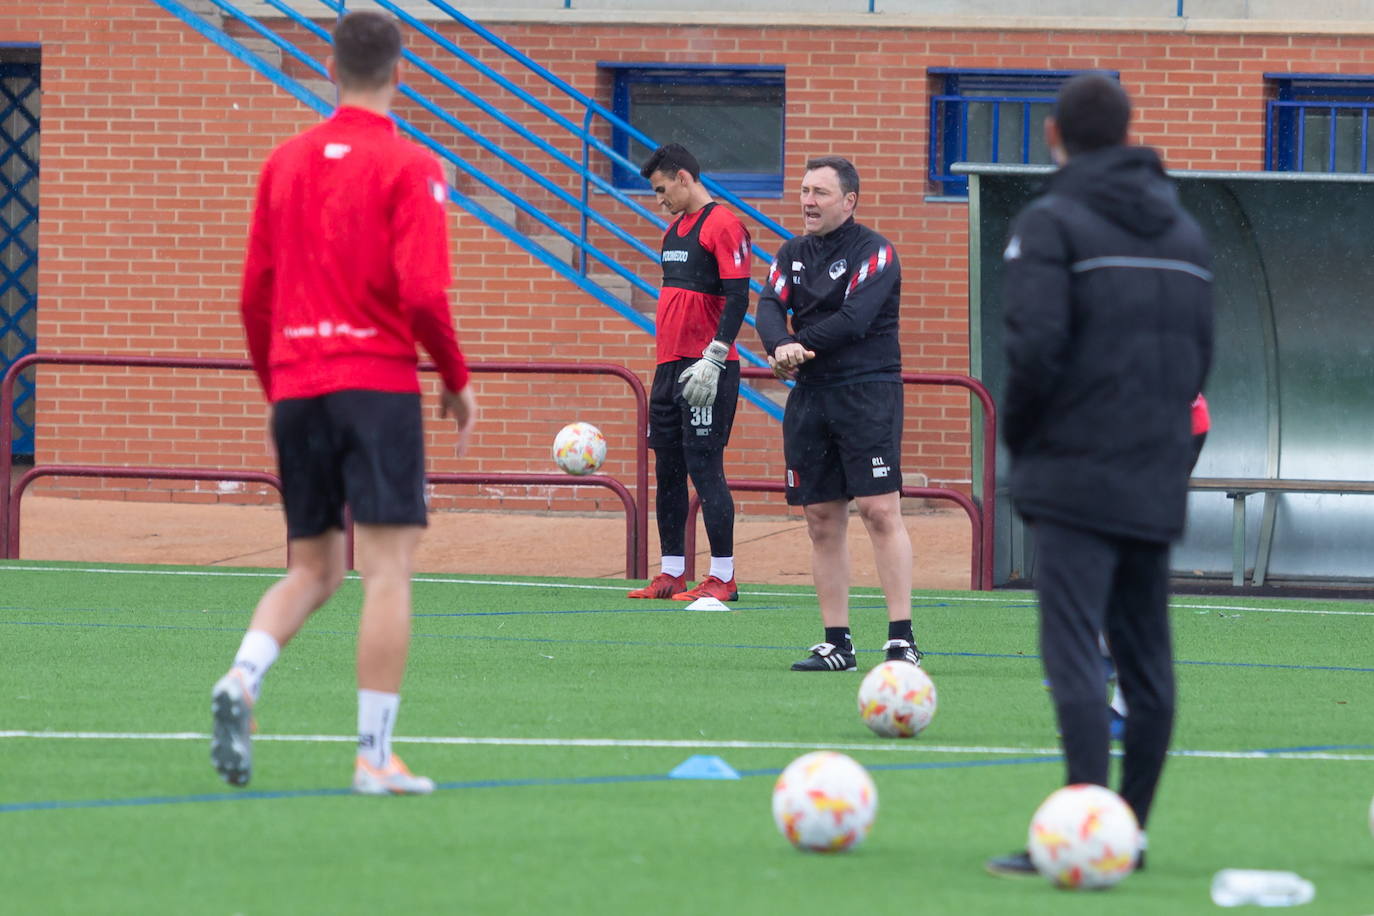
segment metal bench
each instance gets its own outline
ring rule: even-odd
[[[1263,586],[1270,557],[1276,507],[1275,494],[1292,493],[1374,494],[1374,481],[1252,478],[1191,478],[1189,486],[1192,491],[1224,492],[1233,502],[1233,536],[1232,547],[1233,567],[1232,584],[1237,587],[1244,586],[1245,568],[1246,498],[1255,493],[1266,494],[1260,529],[1260,534],[1252,581],[1255,586]]]

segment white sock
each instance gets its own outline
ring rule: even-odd
[[[280,647],[273,637],[264,631],[250,629],[244,636],[232,667],[237,668],[246,675],[251,694],[255,702],[259,695],[263,678],[279,656]]]
[[[358,689],[358,754],[375,767],[382,768],[388,763],[391,755],[391,739],[399,703],[399,695],[365,689]]]
[[[1112,698],[1110,704],[1111,708],[1124,717],[1127,715],[1127,705],[1122,694],[1119,684],[1114,685]]]
[[[685,571],[685,556],[665,556],[661,556],[661,572],[675,577],[679,577],[683,575]]]
[[[727,557],[718,557],[712,556],[710,566],[709,575],[715,577],[723,582],[728,582],[732,580],[734,576],[734,560],[733,556]]]

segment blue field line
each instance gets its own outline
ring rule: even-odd
[[[1178,666],[1193,666],[1290,670],[1362,673],[1374,673],[1374,667],[1322,665],[1310,665],[1287,663],[1272,663],[1216,661],[1176,659],[1174,663]],[[1028,653],[990,653],[947,651],[923,651],[924,656],[933,657],[999,659],[1041,661],[1039,654]],[[870,651],[860,649],[859,652]]]
[[[440,612],[416,612],[411,615],[415,618],[473,617],[494,616],[534,616],[600,614],[679,613],[689,610],[686,602],[674,602],[670,604],[658,604],[629,607],[592,608],[588,609],[470,611]],[[68,607],[0,606],[0,611],[23,611],[39,613],[62,613],[67,612],[90,613],[159,613],[163,614],[210,613],[251,613],[251,608],[242,607],[226,609],[188,608],[162,608],[134,610],[120,607]],[[726,608],[730,611],[793,611],[794,607],[774,605],[733,604]],[[885,604],[851,604],[851,610],[885,609]],[[942,608],[952,606],[946,603],[912,605],[914,609]],[[331,609],[332,613],[358,613],[358,609],[350,608]]]
[[[478,641],[551,645],[585,646],[794,652],[800,649],[795,645],[764,645],[672,642],[639,640],[587,639],[569,639],[550,637],[523,637],[476,634],[452,634],[415,632],[411,638],[464,641]],[[132,624],[80,622],[18,621],[0,620],[0,626],[151,630],[177,630],[203,632],[243,632],[241,627]],[[1180,660],[1175,661],[1175,665],[1281,670],[1359,673],[1374,673],[1374,667],[1243,662]],[[931,658],[961,658],[1030,661],[1039,661],[1041,656],[1031,653],[989,653],[954,651],[925,651],[925,656]],[[312,628],[302,631],[302,636],[335,636],[356,638],[356,631]],[[877,654],[883,649],[855,648],[856,654]],[[684,608],[675,613],[688,613]]]
[[[243,632],[243,625],[224,627],[207,626],[203,627],[169,624],[133,624],[78,622],[32,621],[16,621],[0,620],[0,625],[11,626],[66,628],[157,630],[221,632]],[[337,631],[337,635],[345,635],[345,631]]]
[[[314,789],[201,793],[183,796],[148,796],[120,799],[48,800],[0,804],[0,814],[50,811],[152,806],[346,796],[352,794],[348,788],[318,788]],[[618,774],[584,777],[553,777],[475,780],[436,783],[436,791],[454,791],[487,789],[602,785],[691,781],[697,780],[677,780],[665,773],[648,774]],[[977,760],[913,762],[865,765],[871,771],[925,771],[1062,763],[1061,755],[1036,755],[1024,757]],[[1310,745],[1264,749],[1247,753],[1272,754],[1374,749],[1374,745]],[[782,768],[736,769],[741,776],[776,776],[782,772]],[[1113,749],[1112,757],[1119,757],[1122,752]]]
[[[506,617],[564,615],[665,613],[676,614],[687,612],[686,602],[675,602],[676,606],[621,608],[546,610],[524,611],[509,610],[505,611],[469,611],[413,613],[412,618],[423,618]],[[779,606],[729,606],[728,611],[748,611],[791,610]],[[693,615],[701,611],[691,611]]]
[[[1061,763],[1063,759],[1061,755],[1043,755],[1020,758],[1012,758],[966,761],[934,761],[926,763],[865,764],[866,770],[875,771],[962,769],[1003,765],[1021,765],[1047,763]],[[773,773],[780,773],[780,770],[774,770]],[[750,771],[738,771],[743,774]]]
[[[53,800],[0,804],[0,814],[32,812],[156,806],[345,796],[353,794],[346,788],[319,788],[315,789],[202,793],[184,796],[149,796],[120,799]],[[453,791],[514,788],[530,788],[668,782],[702,782],[698,780],[680,780],[663,773],[649,774],[619,774],[583,777],[549,777],[475,780],[436,783],[436,791]],[[887,771],[910,770],[939,770],[1060,762],[1060,756],[1034,756],[1022,758],[1002,758],[987,760],[919,762],[873,765],[866,769]],[[736,770],[742,776],[776,776],[782,772],[782,768]]]
[[[1303,753],[1374,750],[1374,745],[1368,744],[1355,744],[1351,745],[1315,745],[1257,749],[1261,753]]]
[[[512,610],[433,612],[413,612],[413,618],[575,615],[600,614],[677,613],[688,611],[687,602],[677,601],[670,604],[658,603],[626,607],[548,610]],[[148,613],[171,614],[198,613],[251,613],[251,608],[242,607],[228,609],[176,608],[133,609],[117,607],[68,607],[0,606],[0,611],[25,611],[39,613],[62,613],[67,612],[90,613]],[[761,605],[734,603],[728,606],[728,611],[793,611],[795,607],[780,605]],[[851,604],[851,610],[885,609],[885,604]],[[943,603],[913,605],[913,609],[945,608],[952,605]],[[357,608],[335,608],[332,613],[359,613]]]
[[[1286,669],[1310,671],[1354,672],[1372,672],[1374,668],[1343,666],[1283,664],[1274,663],[1232,662],[1204,661],[1199,660],[1176,660],[1174,664],[1179,665],[1210,667],[1230,667],[1276,669]]]

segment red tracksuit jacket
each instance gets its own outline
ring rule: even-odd
[[[400,137],[392,119],[360,108],[340,107],[330,119],[281,144],[270,156],[261,173],[245,263],[240,307],[253,365],[269,401],[314,396],[345,389],[418,393],[417,341],[437,365],[446,388],[457,391],[468,383],[468,370],[452,326],[446,291],[450,282],[445,183],[437,159]]]

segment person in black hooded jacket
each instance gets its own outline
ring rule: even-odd
[[[1131,104],[1118,81],[1102,73],[1083,73],[1064,83],[1044,129],[1059,170],[1051,177],[1047,191],[1018,214],[1005,253],[1005,343],[1008,371],[1000,412],[1002,433],[1011,456],[1011,495],[1035,537],[1041,652],[1063,738],[1068,783],[1107,784],[1109,772],[1108,712],[1104,704],[1098,632],[1105,633],[1131,713],[1126,724],[1120,792],[1144,830],[1165,760],[1174,718],[1175,690],[1167,604],[1169,545],[1182,534],[1193,449],[1190,406],[1202,389],[1213,354],[1210,248],[1196,221],[1183,209],[1155,151],[1125,144]],[[1003,875],[1034,874],[1029,856],[1022,852],[988,861],[989,870]]]

